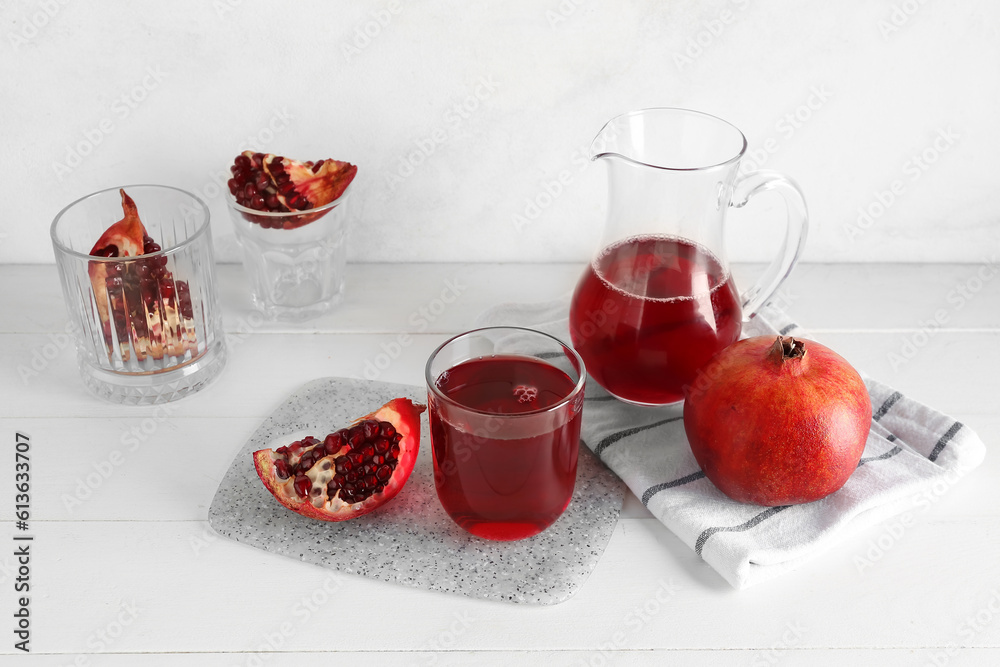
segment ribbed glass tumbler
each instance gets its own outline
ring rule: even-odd
[[[97,396],[118,403],[140,405],[164,403],[200,390],[217,377],[226,363],[226,349],[217,297],[208,207],[201,199],[180,189],[157,185],[134,185],[100,191],[77,200],[62,210],[53,221],[50,232],[85,386]],[[89,254],[106,230],[122,218],[127,194],[133,201],[145,234],[145,252],[132,256],[93,256]],[[122,255],[129,250],[115,247],[105,253]],[[131,236],[139,234],[133,225]],[[128,245],[124,236],[119,243]]]

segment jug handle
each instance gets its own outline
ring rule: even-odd
[[[808,212],[803,194],[794,181],[780,173],[768,170],[759,170],[739,178],[734,185],[730,205],[740,209],[757,193],[776,189],[782,196],[787,207],[786,231],[779,254],[765,270],[757,282],[741,295],[744,321],[756,316],[758,310],[772,298],[782,283],[789,275],[797,262],[805,244],[808,228]]]

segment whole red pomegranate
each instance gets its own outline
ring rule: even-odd
[[[683,414],[685,429],[693,454],[707,477],[724,493],[734,500],[768,506],[796,504],[818,500],[840,489],[858,465],[871,426],[872,406],[862,378],[844,358],[817,342],[792,338],[763,336],[741,340],[720,352],[702,372],[702,380],[687,388]]]

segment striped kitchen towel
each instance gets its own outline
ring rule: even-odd
[[[772,508],[733,501],[717,490],[701,471],[687,444],[680,406],[656,408],[634,406],[617,401],[592,380],[587,383],[582,438],[610,469],[622,478],[645,506],[735,588],[741,589],[793,569],[836,544],[838,540],[915,506],[927,491],[938,495],[983,461],[986,447],[977,435],[965,425],[918,402],[877,381],[865,377],[873,407],[872,428],[858,469],[838,492],[813,503]],[[477,326],[509,325],[534,328],[568,341],[568,298],[541,304],[504,304],[491,309],[479,317]],[[810,337],[778,308],[768,304],[744,329],[744,337],[777,334]]]

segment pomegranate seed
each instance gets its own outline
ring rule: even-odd
[[[380,422],[380,434],[385,438],[392,438],[396,434],[396,430],[392,424],[388,422]]]
[[[373,475],[368,475],[364,480],[365,484],[369,487],[375,487],[378,483],[377,478]]]
[[[268,211],[279,211],[283,210],[283,208],[275,193],[269,191],[265,197],[265,203]]]
[[[348,456],[353,465],[356,467],[360,466],[364,464],[364,457],[360,452],[356,451],[352,451]]]
[[[343,485],[346,480],[345,476],[341,474],[336,474],[332,479],[332,481],[337,483],[338,487]]]
[[[393,444],[390,450],[390,457],[397,460],[401,450],[398,444]]]
[[[377,439],[374,444],[375,451],[380,454],[384,454],[388,452],[390,448],[390,444],[387,438],[382,437]]]
[[[263,163],[264,154],[258,152],[253,154],[252,159],[252,163],[254,167],[260,168]]]
[[[170,283],[163,283],[160,287],[161,298],[168,299],[173,297],[175,293],[175,287]]]
[[[287,455],[289,449],[285,446],[281,446],[276,449],[275,452],[282,455]]]
[[[376,475],[379,481],[384,482],[390,477],[392,473],[392,469],[387,465],[383,465],[378,468]]]
[[[401,441],[402,437],[402,434],[396,433],[392,438],[392,443],[397,444]]]
[[[277,476],[281,479],[286,479],[290,476],[287,464],[284,460],[276,460],[274,465]]]
[[[380,423],[377,421],[368,419],[364,421],[360,424],[365,438],[370,440],[374,438],[379,434],[380,428]]]
[[[237,190],[238,185],[235,178],[227,180],[227,184],[230,190],[231,194],[235,195]]]
[[[337,491],[340,489],[340,485],[336,481],[332,480],[327,484],[327,495],[331,498],[336,495]]]
[[[326,436],[324,443],[325,450],[328,454],[333,455],[339,452],[343,445],[344,440],[340,433],[332,433]]]
[[[306,475],[298,475],[294,481],[294,486],[296,493],[303,498],[308,497],[312,484],[311,480]]]
[[[357,472],[351,471],[345,475],[347,482],[352,483],[356,482],[358,480],[359,476]]]
[[[236,166],[245,169],[249,169],[251,164],[250,160],[245,154],[239,154],[235,160]]]
[[[255,186],[258,191],[262,191],[266,189],[270,183],[270,180],[265,172],[261,171],[262,172],[258,172],[253,182]]]
[[[375,453],[375,447],[371,444],[367,444],[360,452],[364,459],[370,459]]]

